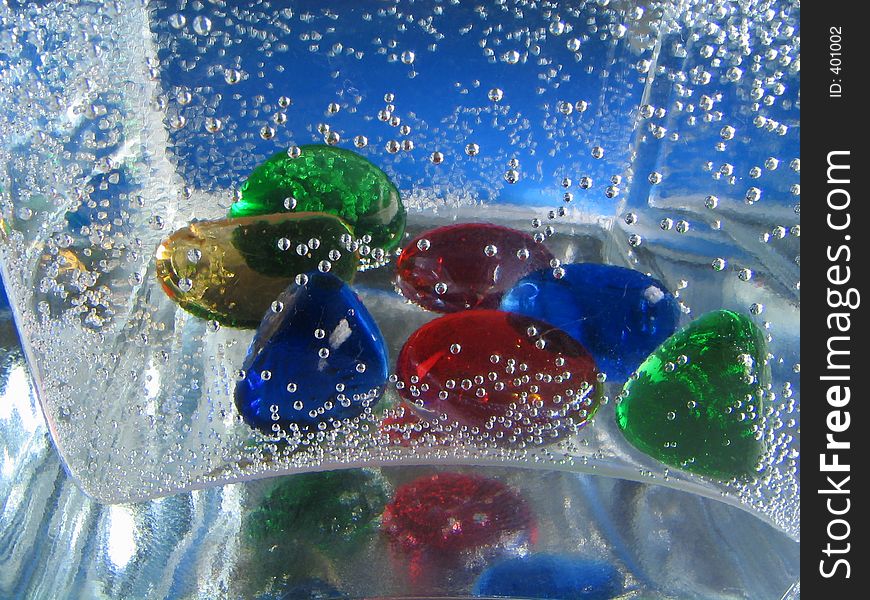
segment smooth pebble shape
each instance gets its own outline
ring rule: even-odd
[[[410,336],[399,354],[396,371],[399,395],[411,406],[435,416],[445,414],[449,422],[468,427],[472,436],[479,440],[510,444],[546,444],[575,432],[593,416],[599,405],[597,370],[593,359],[583,346],[564,332],[533,318],[494,310],[477,310],[450,314],[427,323]]]
[[[255,168],[240,188],[241,198],[230,207],[229,217],[243,217],[284,212],[324,212],[338,216],[351,225],[359,238],[370,237],[368,245],[390,251],[399,245],[405,228],[406,212],[397,189],[385,173],[365,158],[349,150],[325,145],[304,145],[297,148],[300,155],[293,157],[286,151],[279,152]]]
[[[166,294],[185,310],[200,318],[214,320],[226,326],[245,328],[257,327],[277,296],[300,275],[322,268],[347,280],[353,279],[359,262],[358,253],[346,245],[352,238],[352,229],[339,218],[324,213],[299,213],[197,222],[176,231],[159,246],[156,253],[156,274]],[[339,253],[338,260],[329,260],[331,250]],[[317,240],[316,248],[311,248],[311,239]]]
[[[275,435],[282,431],[289,436],[296,432],[334,429],[347,420],[359,417],[378,402],[388,375],[386,346],[376,323],[354,291],[334,275],[312,271],[304,285],[292,284],[276,299],[281,310],[266,315],[257,332],[241,370],[242,377],[235,389],[236,406],[244,419],[250,426],[268,435]]]
[[[754,474],[765,451],[763,432],[764,396],[770,384],[770,375],[764,334],[747,316],[727,310],[720,310],[705,314],[667,340],[639,366],[636,377],[626,383],[616,409],[617,424],[627,440],[640,450],[665,464],[699,474],[725,480]]]
[[[543,244],[535,242],[532,237],[520,231],[501,226],[484,223],[466,223],[442,227],[425,232],[406,245],[397,261],[397,288],[409,300],[428,310],[446,313],[470,309],[497,309],[502,295],[524,275],[547,266],[554,257]]]
[[[562,265],[558,271],[551,268],[540,270],[525,277],[506,293],[501,302],[501,310],[519,313],[545,321],[563,330],[583,344],[595,358],[598,366],[611,380],[624,381],[647,356],[676,330],[680,312],[676,299],[658,280],[637,271],[621,267],[587,263]]]

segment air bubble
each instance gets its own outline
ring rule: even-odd
[[[175,29],[182,29],[186,24],[186,17],[179,13],[174,13],[169,17],[168,21],[171,27]]]
[[[223,124],[220,118],[213,117],[207,117],[204,122],[204,126],[207,131],[211,133],[215,133],[219,132],[222,128]]]
[[[207,17],[203,15],[199,15],[193,19],[193,28],[196,33],[200,35],[207,35],[211,32],[212,26],[212,21]]]

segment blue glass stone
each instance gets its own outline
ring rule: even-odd
[[[599,368],[611,378],[625,381],[647,356],[676,330],[680,310],[674,296],[657,280],[637,271],[620,267],[587,263],[563,265],[560,272],[550,269],[539,270],[521,279],[502,299],[501,310],[522,314],[545,321],[563,330],[585,346],[594,357]]]
[[[277,434],[279,428],[289,435],[294,431],[311,431],[324,422],[329,427],[338,426],[342,421],[360,416],[366,408],[376,404],[383,390],[388,374],[388,358],[385,343],[376,323],[359,298],[342,280],[332,274],[313,272],[307,274],[307,283],[290,285],[275,301],[258,329],[242,368],[244,376],[236,385],[235,400],[238,410],[249,425],[269,435]]]
[[[609,600],[623,593],[624,577],[615,567],[605,562],[567,555],[533,554],[528,556],[508,560],[496,564],[483,571],[474,585],[473,592],[475,596],[546,599],[551,600]]]

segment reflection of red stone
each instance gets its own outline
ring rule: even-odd
[[[424,233],[410,242],[403,250],[397,262],[397,285],[404,296],[427,309],[440,312],[451,312],[469,309],[497,308],[502,295],[525,275],[548,266],[554,257],[544,245],[536,242],[527,234],[506,227],[482,223],[467,223],[442,227]]]
[[[450,314],[429,322],[412,334],[402,349],[397,361],[398,391],[405,400],[420,405],[434,414],[445,414],[449,423],[457,422],[466,427],[469,435],[480,440],[511,444],[520,443],[545,444],[565,436],[587,421],[598,407],[597,372],[593,358],[578,342],[562,331],[533,318],[492,310],[477,310]]]
[[[398,550],[415,558],[425,551],[446,558],[499,543],[516,534],[526,535],[532,543],[535,536],[532,516],[526,501],[515,492],[497,480],[457,473],[441,473],[419,478],[398,488],[393,499],[387,506],[383,514],[382,527]]]

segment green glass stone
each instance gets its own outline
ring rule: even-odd
[[[371,236],[370,247],[391,250],[397,247],[404,233],[406,213],[397,189],[384,172],[363,157],[351,151],[326,145],[306,145],[300,147],[299,156],[291,157],[286,151],[276,154],[255,168],[241,187],[241,199],[230,206],[229,217],[238,217],[296,211],[323,212],[338,216],[350,224],[358,237]]]
[[[359,265],[359,255],[348,246],[353,240],[353,230],[339,218],[325,213],[297,213],[197,222],[175,232],[159,246],[156,256],[156,274],[168,296],[185,310],[201,318],[213,320],[231,327],[256,328],[276,298],[299,276],[314,271],[328,271],[347,281],[351,281]]]
[[[726,309],[706,314],[669,338],[644,361],[626,384],[616,409],[617,424],[628,441],[643,452],[668,465],[723,480],[751,475],[757,471],[757,465],[765,450],[761,427],[764,410],[763,396],[770,379],[764,334],[745,316]]]

